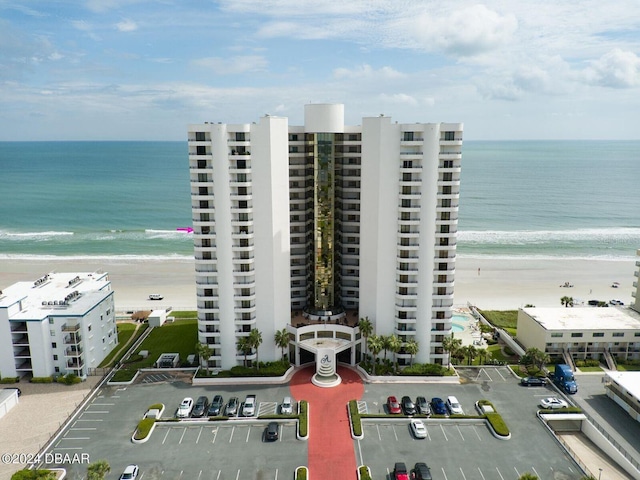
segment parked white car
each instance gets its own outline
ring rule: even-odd
[[[564,408],[568,407],[568,403],[565,401],[556,397],[548,397],[541,400],[540,404],[543,408],[552,409],[557,409]]]
[[[448,396],[447,398],[446,405],[451,415],[452,414],[464,415],[464,412],[459,402],[455,396]]]
[[[186,396],[183,400],[178,408],[176,415],[179,418],[186,418],[190,417],[193,407],[194,402],[192,398]]]
[[[427,437],[427,431],[426,427],[422,421],[418,419],[414,419],[410,421],[410,426],[413,436],[418,439],[423,439]]]
[[[139,469],[137,465],[128,465],[118,479],[123,480],[135,480],[139,477],[138,476]]]
[[[287,396],[286,398],[285,396],[281,405],[281,409],[280,413],[284,415],[284,414],[289,415],[293,413],[293,406],[291,398]]]
[[[243,416],[247,417],[254,416],[256,412],[256,395],[248,395],[245,399],[243,406],[242,411]]]

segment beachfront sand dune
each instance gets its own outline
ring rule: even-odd
[[[628,305],[632,300],[631,293],[635,267],[635,261],[580,260],[484,259],[461,257],[457,259],[455,287],[455,306],[463,306],[469,302],[483,309],[516,309],[527,304],[538,306],[560,306],[560,298],[565,295],[586,303],[590,299],[605,301],[618,298]],[[172,306],[175,310],[195,309],[196,303],[194,264],[192,260],[180,260],[168,259],[163,261],[133,260],[120,261],[50,260],[0,260],[0,289],[18,281],[30,281],[52,271],[92,271],[101,270],[109,272],[115,294],[116,307],[118,311],[145,309],[156,306]],[[148,299],[151,293],[159,293],[165,298],[157,303]],[[573,284],[571,288],[560,287],[566,282]],[[619,288],[611,288],[612,282],[619,282]]]

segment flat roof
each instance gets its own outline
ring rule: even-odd
[[[607,376],[636,399],[640,401],[640,372],[631,372],[609,371],[605,373]]]
[[[9,321],[42,320],[51,316],[83,316],[97,304],[113,293],[107,272],[75,272],[63,273],[51,272],[36,280],[30,281],[17,282],[3,290],[0,300],[0,308],[9,308],[22,301],[22,310],[9,316]]]
[[[547,330],[582,330],[587,331],[592,330],[596,331],[617,330],[640,330],[640,317],[638,313],[626,307],[588,307],[562,307],[528,308],[521,309]]]

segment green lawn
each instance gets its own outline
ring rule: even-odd
[[[151,367],[162,353],[179,353],[181,361],[185,361],[188,355],[195,353],[195,346],[197,342],[197,319],[190,320],[177,320],[171,323],[166,323],[161,327],[154,328],[134,354],[131,362],[127,359],[124,360],[128,367],[136,369]],[[149,353],[146,359],[141,358],[137,355],[140,350],[147,350]]]
[[[617,366],[617,370],[622,371],[640,371],[640,365],[626,365],[618,364]]]
[[[132,323],[118,323],[117,327],[119,344],[112,351],[102,362],[99,366],[100,368],[109,367],[119,361],[126,352],[126,350],[121,350],[122,346],[126,345],[127,343],[135,333],[136,325]],[[140,326],[132,343],[145,331],[148,326],[149,325],[145,324]]]
[[[601,372],[602,370],[602,368],[598,366],[583,366],[581,367],[577,367],[577,369],[581,372]]]
[[[518,310],[512,310],[501,311],[491,310],[480,310],[481,314],[492,324],[497,327],[505,329],[511,334],[515,336],[515,332],[517,327],[517,320]]]

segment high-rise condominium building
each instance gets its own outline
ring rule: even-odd
[[[265,115],[257,123],[241,124],[206,123],[189,126],[188,136],[199,331],[199,340],[214,349],[208,365],[213,368],[227,368],[244,362],[245,354],[237,348],[238,339],[257,328],[263,340],[258,352],[250,352],[246,359],[272,360],[280,358],[281,350],[274,342],[275,333],[285,328],[289,335],[288,357],[296,364],[310,362],[328,347],[340,361],[355,364],[366,350],[358,323],[365,316],[372,322],[375,334],[396,335],[404,344],[397,357],[400,364],[409,364],[412,356],[403,348],[407,341],[416,340],[420,348],[413,361],[443,363],[447,360],[441,341],[451,332],[462,141],[462,123],[398,123],[385,116],[364,118],[359,126],[345,126],[343,104],[313,104],[305,106],[305,125],[289,126],[287,118]]]

